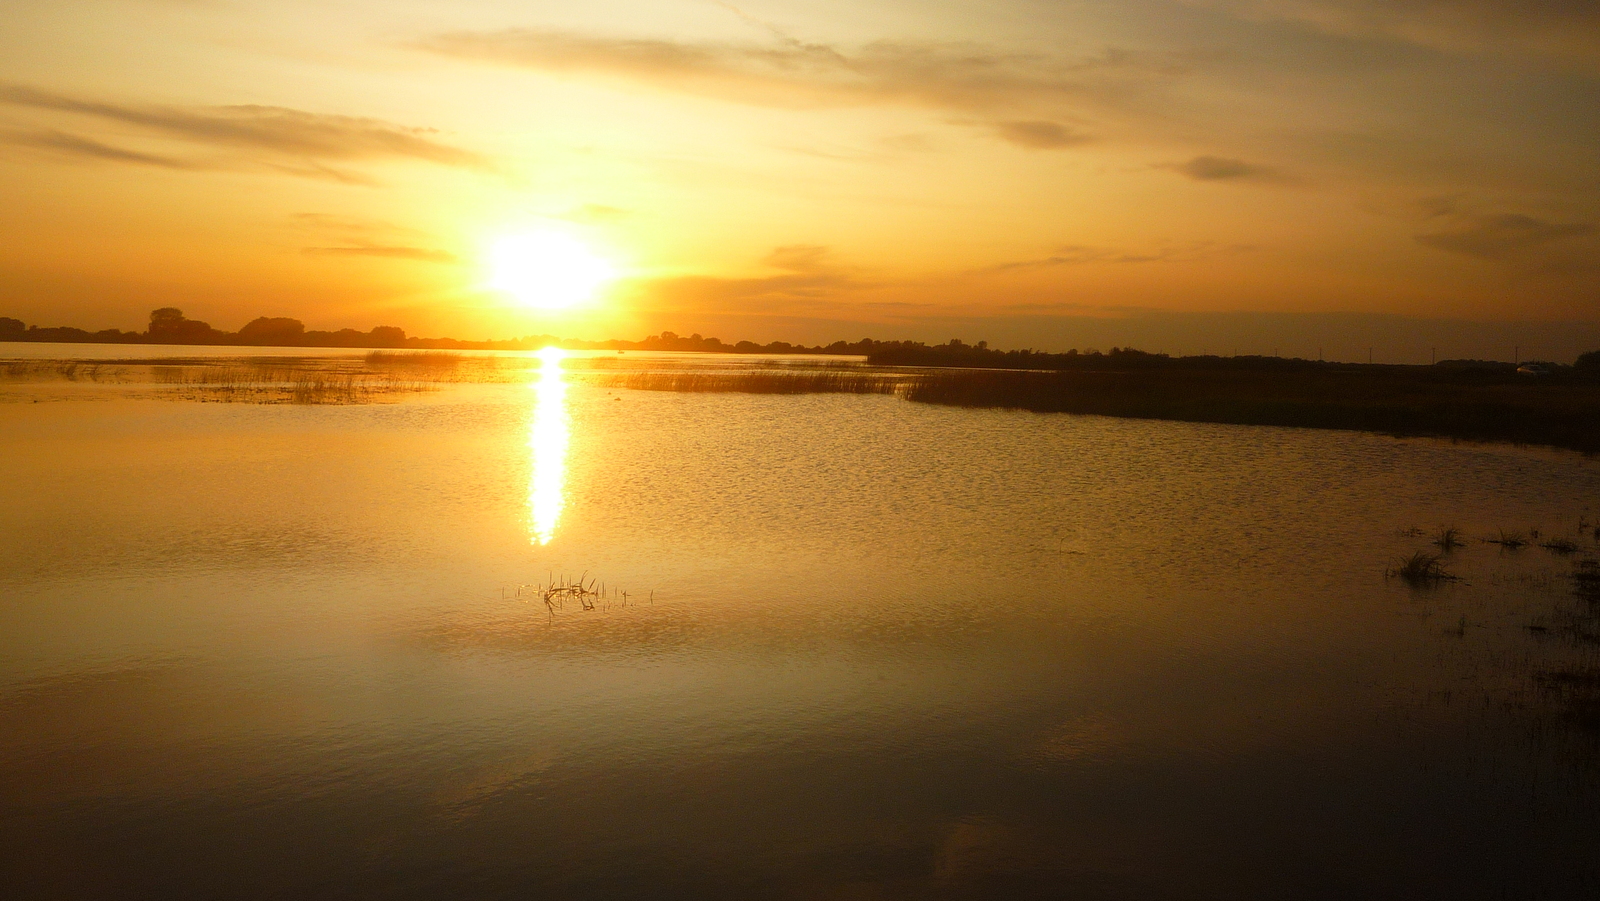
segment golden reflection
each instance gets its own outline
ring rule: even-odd
[[[529,524],[530,542],[539,545],[548,544],[552,539],[564,505],[563,492],[565,461],[569,439],[569,426],[565,401],[566,388],[561,363],[566,354],[560,348],[548,347],[537,353],[542,362],[538,377],[531,386],[535,394],[535,407],[529,437],[529,446],[532,453],[532,469],[529,492]]]

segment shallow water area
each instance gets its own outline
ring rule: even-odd
[[[383,393],[202,404],[219,381],[0,381],[0,656],[0,870],[23,897],[1061,897],[1112,898],[1584,897],[1599,890],[1596,735],[1550,677],[1595,666],[1576,566],[1595,556],[1600,466],[1572,453],[1346,433],[960,409],[911,403],[890,394],[629,391],[601,378],[619,365],[669,370],[782,368],[788,360],[509,355],[492,378],[408,376]],[[1385,574],[1446,524],[1469,539],[1443,559],[1454,580],[1415,585]],[[373,364],[345,351],[295,371],[363,373]],[[595,593],[582,603],[547,591],[579,580]],[[1520,550],[1481,541],[1509,529],[1531,539]]]

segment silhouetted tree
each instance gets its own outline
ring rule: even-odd
[[[26,324],[20,320],[7,317],[0,317],[0,340],[21,340],[26,330]]]
[[[378,326],[373,328],[369,334],[369,342],[373,347],[394,348],[405,346],[407,337],[405,331],[399,327],[389,326]]]
[[[297,346],[303,343],[306,329],[303,323],[296,319],[280,317],[276,318],[260,317],[243,326],[238,333],[239,343],[253,345]]]
[[[167,307],[152,311],[147,334],[150,340],[159,343],[174,343],[181,344],[215,342],[223,338],[223,333],[214,329],[206,322],[187,319],[179,308]]]

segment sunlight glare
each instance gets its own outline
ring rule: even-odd
[[[558,347],[546,347],[536,354],[542,361],[537,380],[530,386],[535,393],[535,406],[529,437],[529,446],[532,453],[532,469],[529,492],[529,522],[530,542],[544,546],[552,540],[564,505],[563,486],[569,431],[565,398],[566,386],[561,365],[566,353]]]
[[[576,238],[560,232],[537,232],[503,237],[494,244],[490,254],[492,276],[489,284],[493,288],[509,293],[525,306],[549,310],[564,309],[589,301],[600,286],[616,277],[615,267]]]

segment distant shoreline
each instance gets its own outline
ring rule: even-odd
[[[176,341],[154,325],[148,333],[117,333],[114,340],[79,330],[24,328],[19,321],[0,319],[0,342],[376,350],[532,350],[552,345],[579,350],[865,356],[868,365],[907,372],[886,382],[882,374],[833,372],[802,378],[770,372],[687,377],[680,374],[635,376],[622,386],[656,390],[800,393],[894,393],[914,402],[978,408],[1001,408],[1179,421],[1318,428],[1551,446],[1600,454],[1600,351],[1583,354],[1573,366],[1551,363],[1530,367],[1491,361],[1449,360],[1430,365],[1336,363],[1273,357],[1172,357],[1113,347],[1110,353],[1001,351],[957,341],[931,346],[919,342],[862,340],[809,347],[780,342],[764,345],[664,333],[641,340],[580,341],[539,335],[499,342],[409,338],[397,327],[335,333],[305,332],[294,320],[259,320],[237,333],[220,333],[178,316],[177,327],[191,330],[191,341]],[[293,330],[297,343],[267,342],[273,329]]]

